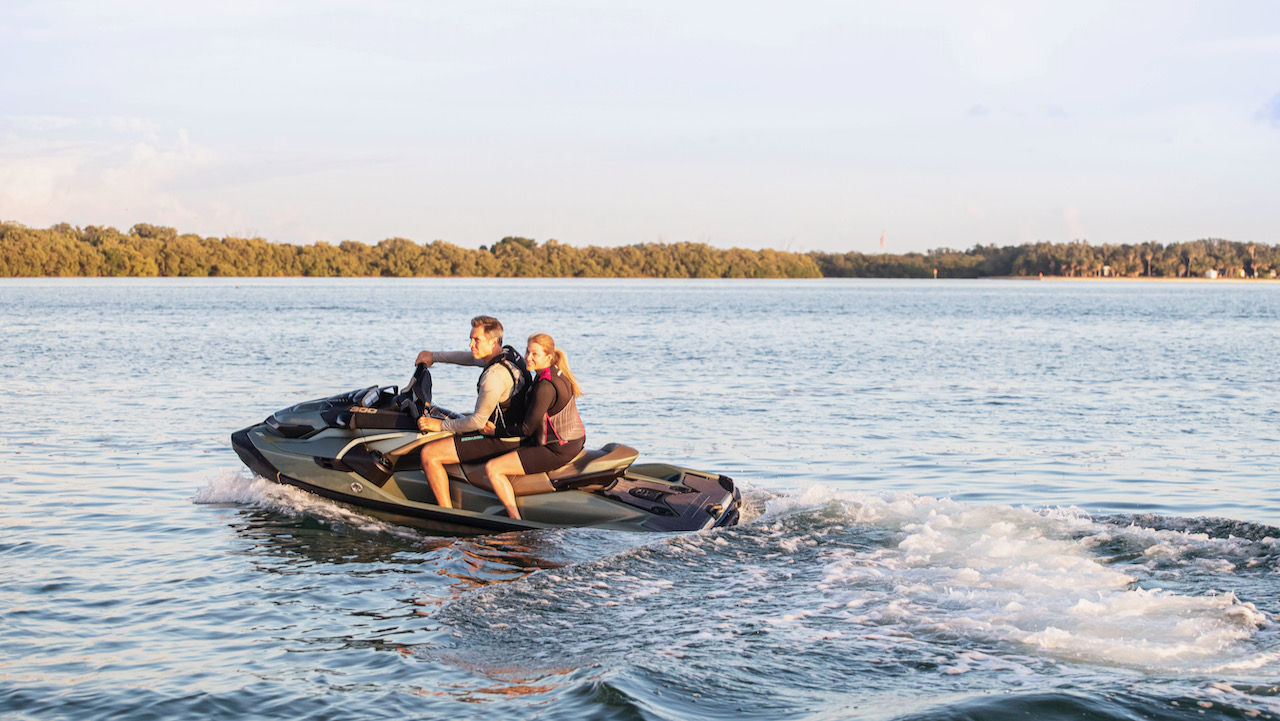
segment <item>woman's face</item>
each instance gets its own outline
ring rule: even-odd
[[[530,371],[539,371],[548,368],[552,363],[553,357],[543,346],[530,341],[527,345],[525,358],[527,367]]]

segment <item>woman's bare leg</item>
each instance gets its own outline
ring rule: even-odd
[[[513,451],[490,459],[485,465],[486,474],[494,492],[507,510],[508,516],[513,519],[521,519],[516,503],[516,497],[512,486],[507,477],[513,475],[524,475],[524,470],[517,451]]]

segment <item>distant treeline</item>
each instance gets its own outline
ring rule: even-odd
[[[721,249],[698,243],[653,243],[616,247],[573,247],[550,240],[542,242],[511,236],[475,251],[440,241],[420,245],[404,238],[390,238],[372,246],[354,241],[292,245],[269,242],[260,238],[208,237],[181,233],[172,228],[138,223],[125,234],[111,227],[58,225],[36,230],[11,221],[0,224],[0,277],[85,276],[202,276],[565,277],[770,278],[853,277],[908,278],[967,278],[1012,276],[1123,277],[1201,277],[1212,271],[1221,277],[1276,277],[1280,267],[1280,246],[1211,239],[1164,245],[1156,242],[1094,246],[1082,241],[1060,244],[1038,243],[1015,246],[977,246],[965,252],[943,248],[922,253],[880,254]]]
[[[1041,242],[1012,246],[978,246],[966,251],[943,248],[921,253],[871,255],[853,252],[843,254],[811,253],[824,277],[881,277],[885,278],[938,277],[965,278],[1025,276],[1163,278],[1203,277],[1207,275],[1229,278],[1276,278],[1280,267],[1280,247],[1215,239],[1206,239],[1165,245],[1157,242],[1094,246],[1082,241],[1056,244]]]
[[[488,248],[466,249],[441,241],[421,245],[403,238],[386,239],[372,246],[354,241],[292,245],[269,242],[260,238],[210,237],[179,233],[173,228],[141,224],[133,226],[126,235],[111,227],[90,226],[83,228],[60,224],[44,230],[31,229],[15,223],[0,223],[0,277],[43,276],[198,276],[567,277],[804,278],[821,276],[816,258],[809,255],[768,250],[719,249],[704,244],[686,243],[577,248],[549,240],[541,244],[527,238],[507,237]]]

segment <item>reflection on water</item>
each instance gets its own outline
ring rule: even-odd
[[[238,552],[252,558],[253,569],[266,573],[296,574],[302,572],[323,577],[336,576],[347,578],[396,572],[436,576],[434,583],[419,579],[415,582],[430,587],[414,604],[436,607],[473,589],[517,580],[539,570],[559,568],[568,561],[557,559],[557,547],[548,539],[528,534],[509,534],[460,538],[404,534],[402,528],[391,534],[351,527],[341,522],[314,515],[283,515],[275,511],[260,509],[239,510],[230,526],[245,542]]]

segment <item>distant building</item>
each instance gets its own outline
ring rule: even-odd
[[[1208,279],[1216,279],[1218,276],[1218,272],[1214,269],[1210,269],[1204,272],[1204,277]]]

